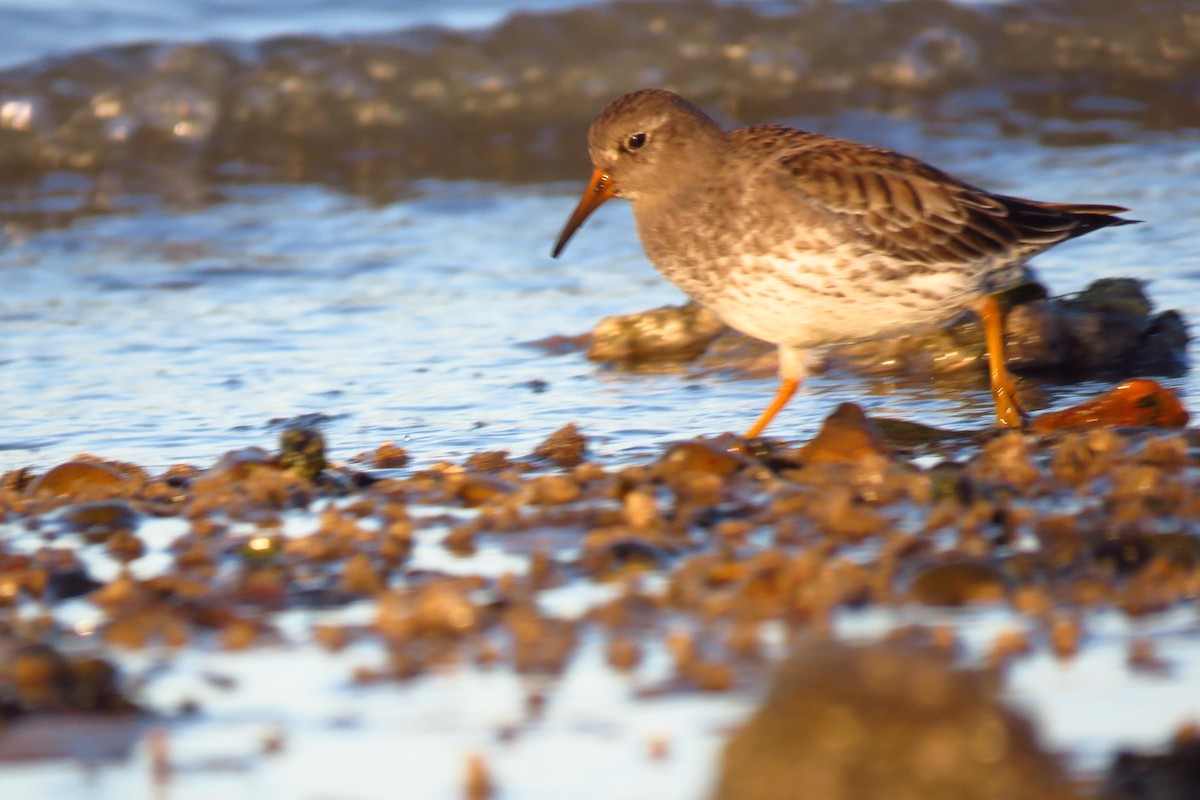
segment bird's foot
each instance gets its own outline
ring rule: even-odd
[[[1015,389],[1010,379],[1002,382],[993,384],[992,391],[996,411],[997,427],[1015,429],[1026,428],[1031,418],[1018,401]]]

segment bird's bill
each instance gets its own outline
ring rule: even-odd
[[[573,234],[583,223],[592,212],[615,193],[615,187],[610,177],[596,168],[581,199],[560,234],[552,252],[552,257],[557,258]]]

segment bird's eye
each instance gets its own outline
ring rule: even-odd
[[[627,143],[628,150],[636,150],[641,148],[646,143],[647,137],[646,133],[642,132],[638,132],[629,136]]]

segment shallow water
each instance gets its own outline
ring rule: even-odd
[[[1065,36],[1062,53],[1028,53],[1010,24],[1001,43],[977,36],[985,18],[895,2],[907,39],[883,54],[891,29],[870,30],[858,5],[814,32],[737,5],[642,3],[567,13],[545,11],[497,24],[508,4],[306,4],[284,18],[271,5],[175,2],[155,16],[115,2],[88,16],[66,1],[37,7],[0,6],[9,63],[50,54],[58,60],[0,74],[0,154],[9,169],[0,194],[5,219],[0,292],[0,470],[49,466],[84,451],[160,469],[180,461],[204,466],[236,446],[273,446],[282,420],[317,414],[337,460],[397,440],[420,465],[494,448],[525,454],[553,430],[577,422],[596,457],[609,463],[658,452],[665,441],[743,428],[773,392],[774,380],[618,372],[592,365],[579,353],[551,357],[524,342],[588,330],[599,318],[681,300],[643,259],[627,207],[613,202],[594,216],[557,261],[548,252],[587,175],[582,134],[588,118],[610,96],[646,83],[670,84],[737,122],[770,119],[894,147],[992,189],[1036,198],[1120,203],[1146,224],[1088,235],[1042,256],[1035,264],[1055,294],[1110,275],[1143,278],[1158,307],[1200,313],[1200,154],[1186,24],[1170,30],[1176,55],[1138,70],[1138,54],[1186,4],[1148,4],[1143,27],[1093,5],[1062,3],[1027,39],[1063,20],[1081,39],[1126,36],[1118,60],[1099,58]],[[322,615],[293,611],[278,621],[292,641],[240,655],[206,650],[121,655],[126,670],[145,677],[145,701],[168,714],[185,698],[201,701],[203,717],[171,725],[172,756],[181,767],[167,797],[281,797],[448,797],[458,792],[464,752],[484,750],[507,797],[611,797],[700,798],[714,751],[754,697],[679,697],[633,702],[630,689],[664,669],[662,653],[631,680],[607,670],[595,641],[583,646],[540,721],[512,743],[497,743],[497,730],[522,722],[526,683],[509,673],[463,669],[401,685],[351,686],[350,671],[384,658],[377,646],[359,644],[335,655],[314,650],[308,630]],[[1178,702],[1200,683],[1194,610],[1140,629],[1121,620],[1095,622],[1095,640],[1069,667],[1041,656],[1018,665],[1008,687],[1080,769],[1097,770],[1119,744],[1156,745],[1199,707]],[[988,394],[835,373],[814,376],[772,432],[803,440],[838,401],[856,400],[873,413],[953,427],[979,427],[991,406]],[[125,761],[92,767],[64,761],[0,767],[3,797],[156,797],[144,740]],[[1122,667],[1127,639],[1148,629],[1177,668],[1169,681],[1132,674]],[[171,42],[195,20],[189,40],[233,36],[249,41],[185,54],[166,46],[84,55],[75,50],[142,37]],[[394,77],[395,94],[361,82],[371,65],[421,56],[420,69]],[[1001,620],[963,613],[949,618],[966,641],[983,641]],[[846,636],[866,635],[903,620],[846,614],[838,622]],[[1044,387],[1056,405],[1096,392],[1099,382]],[[374,30],[431,22],[482,27],[478,33]],[[1194,372],[1165,382],[1200,409],[1200,381]],[[79,600],[56,613],[86,626],[99,612]],[[620,32],[603,60],[588,43],[597,30]],[[284,752],[259,759],[262,741],[282,729]],[[845,50],[842,60],[806,46],[810,34]],[[657,737],[671,740],[671,757],[652,761],[645,753]],[[290,32],[313,37],[298,43],[255,43],[257,37]],[[416,109],[417,122],[378,123],[396,110]],[[365,44],[349,48],[327,36],[354,31]],[[557,599],[565,610],[592,602],[568,592]],[[347,110],[367,108],[373,122],[347,123]]]
[[[405,199],[380,205],[311,185],[224,185],[218,202],[190,209],[153,204],[129,213],[89,217],[63,228],[15,237],[0,254],[0,267],[10,288],[0,309],[7,331],[4,354],[8,409],[0,466],[51,465],[84,450],[158,467],[180,462],[203,463],[236,446],[274,444],[274,420],[321,414],[336,457],[345,458],[391,439],[404,443],[418,460],[459,457],[485,447],[524,453],[551,431],[573,420],[588,434],[601,457],[649,452],[666,440],[742,428],[773,391],[773,379],[749,381],[611,372],[576,354],[552,357],[522,342],[587,330],[599,318],[681,300],[643,259],[626,206],[606,207],[583,229],[562,259],[551,260],[548,247],[572,205],[577,186],[423,182],[414,183]],[[824,129],[855,136],[872,131],[984,184],[1033,196],[1086,198],[1127,205],[1147,224],[1095,234],[1051,251],[1035,263],[1055,294],[1078,290],[1097,277],[1121,275],[1144,279],[1156,304],[1194,316],[1200,267],[1188,221],[1200,212],[1200,189],[1177,178],[1198,168],[1190,138],[1157,134],[1136,143],[1049,151],[1026,140],[932,135],[912,120],[858,114],[824,121]],[[835,373],[814,377],[782,420],[777,435],[801,438],[840,400],[859,400],[875,413],[949,425],[973,427],[989,405],[984,389],[948,397],[919,382],[884,383]],[[1188,376],[1171,381],[1194,404],[1200,386]],[[1061,403],[1097,387],[1049,387]]]

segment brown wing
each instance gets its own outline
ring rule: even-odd
[[[846,220],[876,247],[910,262],[926,264],[967,263],[1014,263],[1060,242],[1101,227],[1134,222],[1113,215],[1126,210],[1118,206],[1045,203],[990,193],[962,182],[922,162],[891,151],[786,128],[767,126],[743,132],[781,154],[777,161],[790,188],[803,194],[806,201]]]

